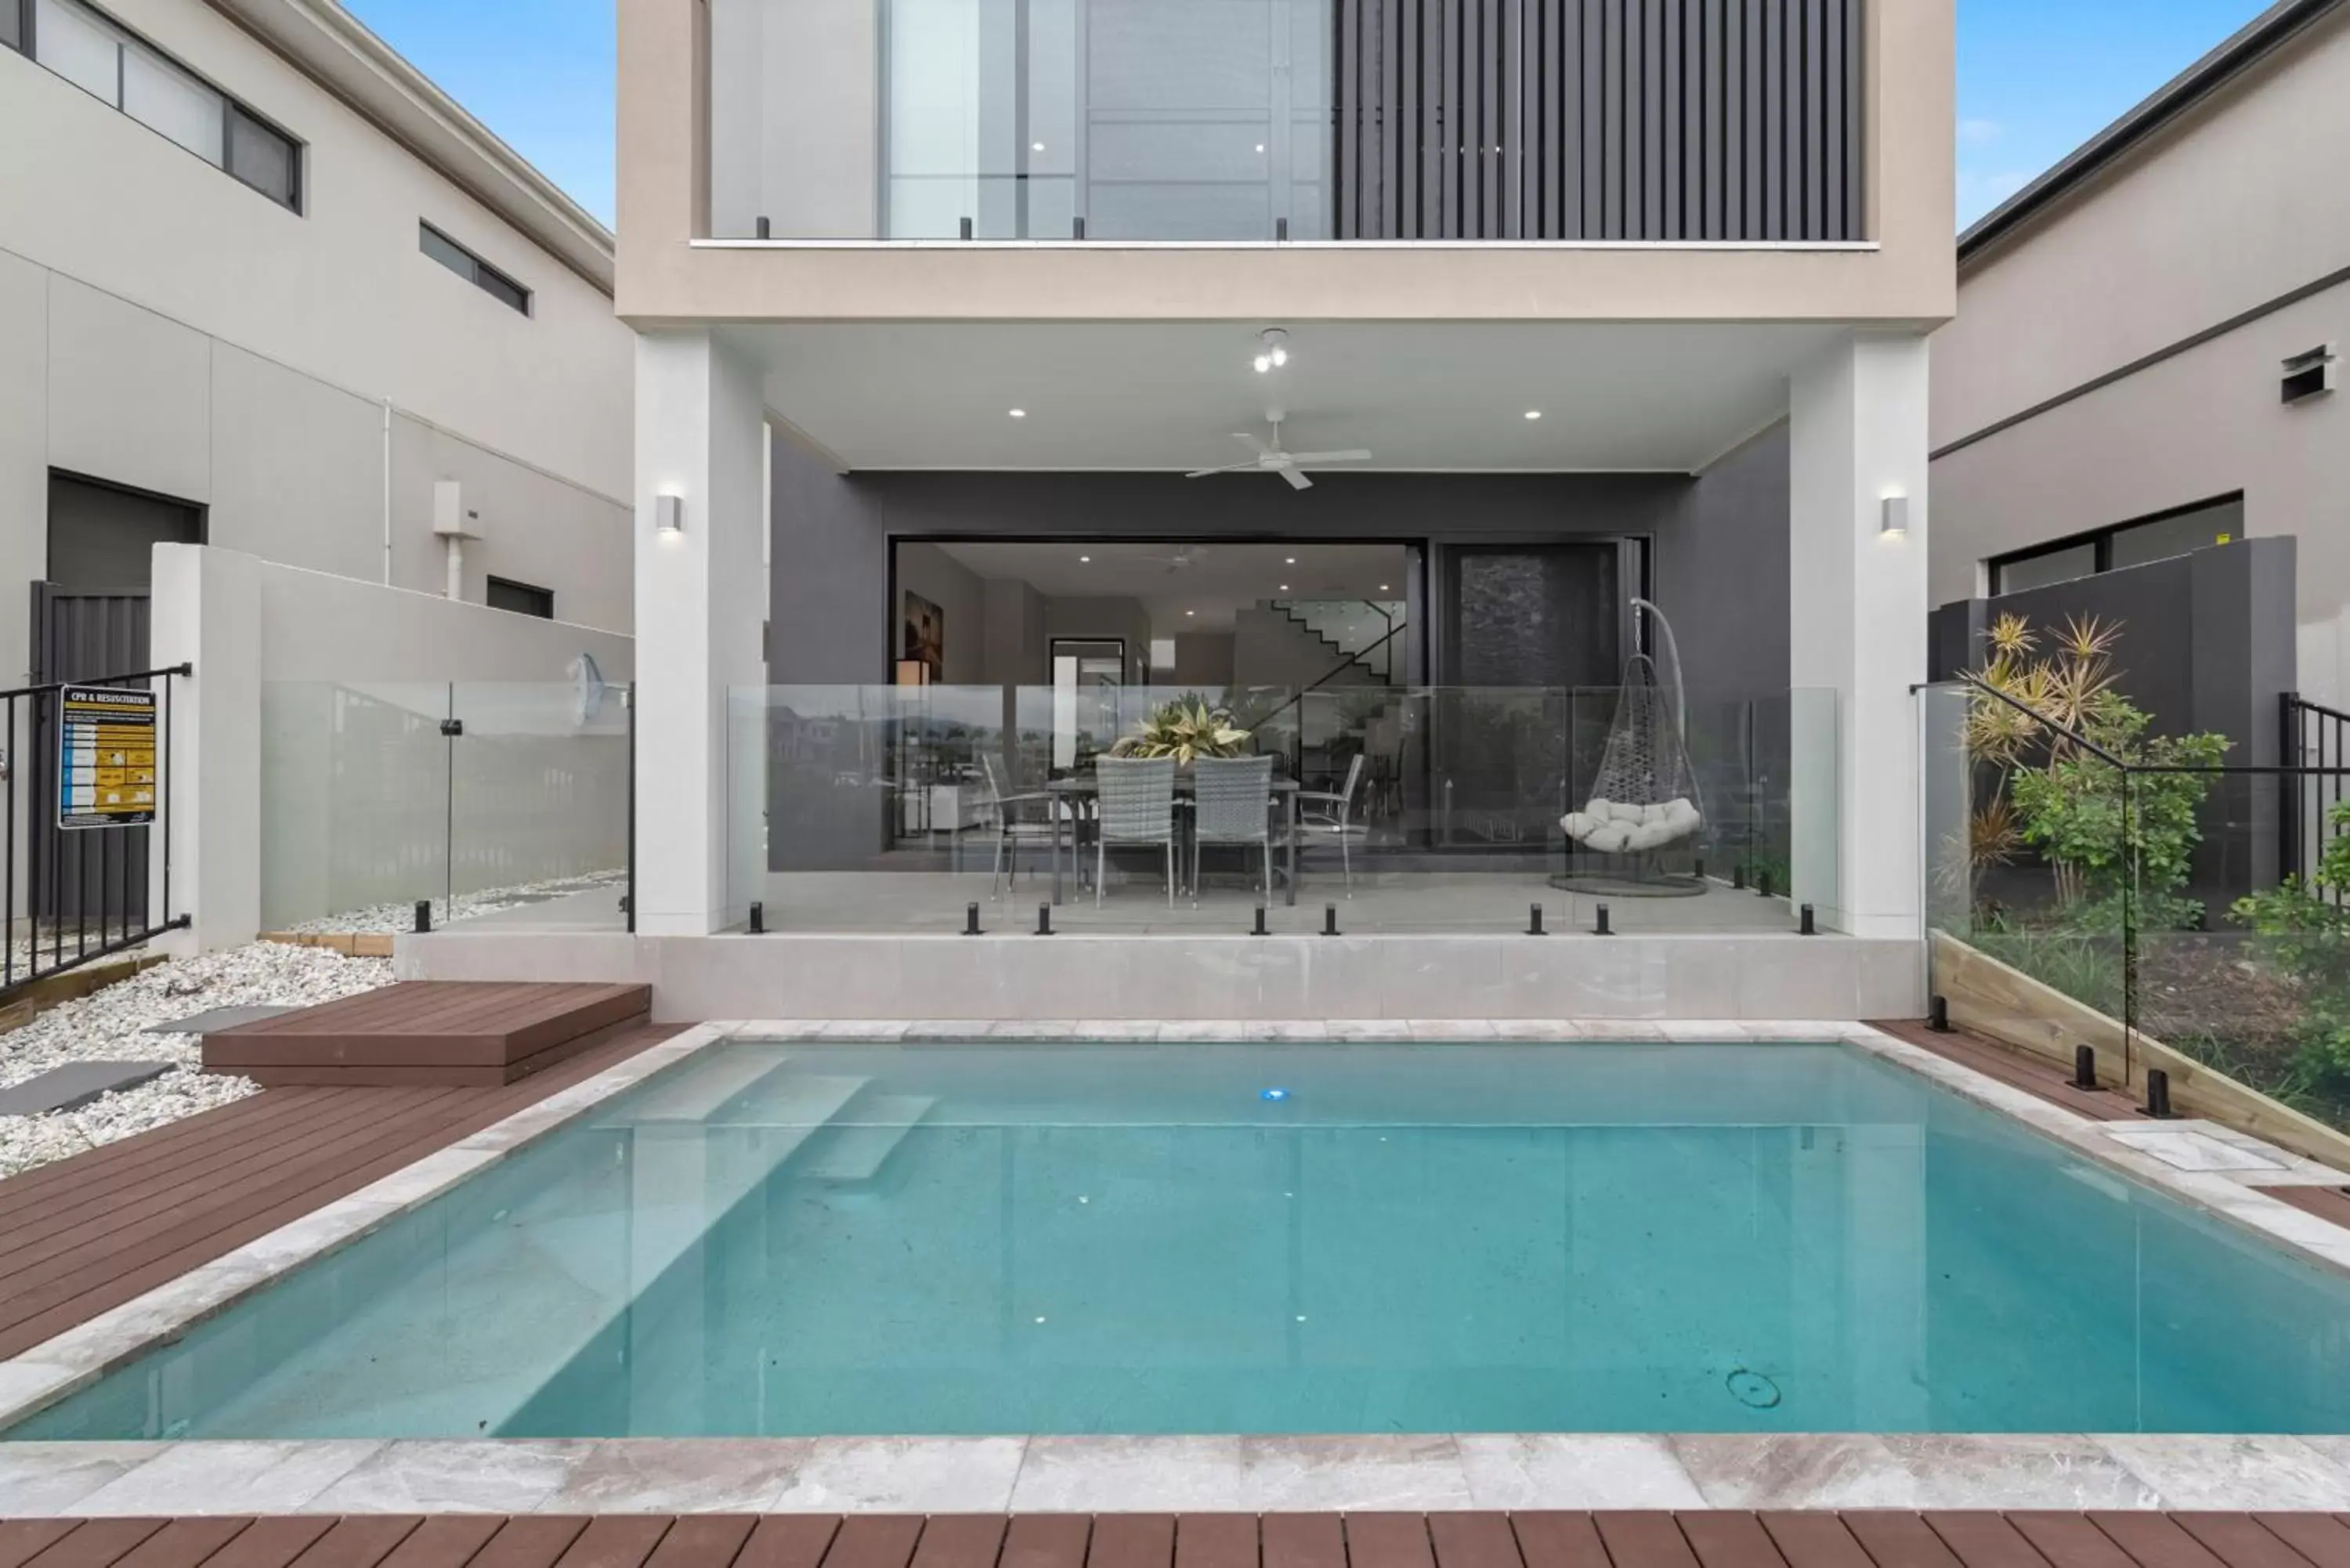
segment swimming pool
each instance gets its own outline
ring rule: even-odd
[[[2097,1167],[1900,1069],[1843,1045],[1623,1045],[823,1047],[737,1041],[711,1047],[362,1241],[308,1266],[6,1434],[46,1438],[1452,1431],[2343,1431],[2350,1421],[2350,1282]]]

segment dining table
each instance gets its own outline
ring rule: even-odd
[[[1052,902],[1055,907],[1065,903],[1062,867],[1063,823],[1076,821],[1079,805],[1098,794],[1098,781],[1091,772],[1083,772],[1051,780],[1045,786],[1054,799],[1052,816]],[[1271,809],[1282,811],[1286,818],[1284,880],[1284,905],[1296,905],[1301,784],[1295,779],[1275,777],[1270,781]],[[1178,772],[1174,789],[1179,804],[1196,791],[1192,774]],[[1082,846],[1073,842],[1071,862],[1075,867]],[[1188,819],[1189,814],[1178,811],[1179,819]],[[1179,844],[1178,863],[1182,864],[1182,852]]]

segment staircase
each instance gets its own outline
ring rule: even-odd
[[[1344,680],[1350,669],[1367,683],[1389,686],[1399,667],[1406,610],[1405,603],[1357,600],[1272,600],[1267,604],[1327,648],[1333,663],[1333,676]]]

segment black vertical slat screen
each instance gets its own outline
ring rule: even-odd
[[[1860,34],[1865,0],[1338,0],[1335,32],[1337,146],[1335,234],[1343,239],[1441,239],[1780,242],[1855,241],[1864,237]]]

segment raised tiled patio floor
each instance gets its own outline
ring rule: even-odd
[[[537,1516],[465,1515],[14,1521],[0,1524],[0,1568],[2350,1568],[2350,1524],[2325,1513],[2096,1513],[1865,1511],[1841,1513],[1721,1511],[1190,1514]]]

